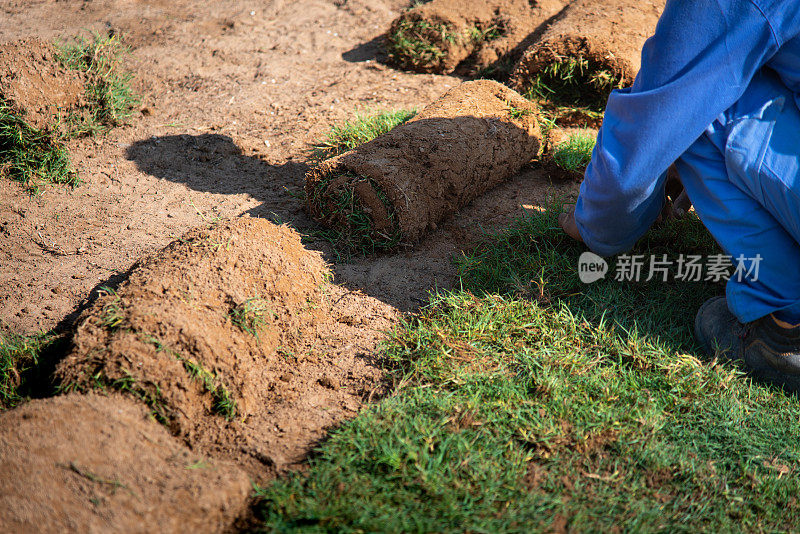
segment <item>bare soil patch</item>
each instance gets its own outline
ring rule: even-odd
[[[319,254],[304,249],[296,232],[261,219],[244,217],[223,222],[209,229],[194,229],[156,255],[139,263],[117,290],[100,297],[79,321],[71,352],[59,366],[56,375],[65,390],[115,389],[126,392],[146,403],[155,417],[194,449],[241,463],[255,479],[262,480],[301,460],[311,443],[323,435],[325,429],[356,411],[362,400],[380,388],[380,372],[370,359],[383,330],[391,326],[395,310],[375,300],[329,284],[327,269]]]
[[[220,532],[245,511],[250,488],[248,477],[232,464],[211,459],[178,443],[136,403],[119,396],[69,395],[31,402],[14,410],[0,414],[0,513],[4,530],[10,532],[140,532],[155,528],[163,532]]]
[[[465,83],[451,90],[427,107],[413,119],[360,147],[324,162],[307,176],[306,190],[310,211],[325,224],[340,228],[347,233],[365,232],[377,241],[398,231],[401,242],[413,243],[449,215],[516,173],[541,151],[541,136],[537,120],[538,110],[536,106],[505,86],[493,81],[482,80]],[[365,229],[355,227],[347,211],[360,208],[367,213],[373,225]],[[343,199],[356,199],[348,205]]]

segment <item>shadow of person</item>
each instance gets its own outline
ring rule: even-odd
[[[386,37],[384,33],[368,41],[357,45],[351,49],[342,53],[342,59],[351,63],[358,63],[370,61],[375,61],[379,63],[387,64],[388,60],[388,56],[385,50]]]
[[[184,184],[193,190],[221,194],[248,194],[261,203],[248,212],[251,216],[264,217],[283,222],[291,221],[304,227],[312,224],[303,211],[301,201],[305,175],[309,169],[308,164],[290,161],[275,166],[255,156],[245,155],[240,147],[229,136],[218,134],[204,134],[198,135],[180,134],[155,137],[135,142],[127,149],[126,157],[135,163],[140,171],[156,177]]]
[[[305,236],[303,242],[307,248],[320,251],[334,269],[336,282],[359,290],[401,309],[415,309],[431,287],[442,287],[452,274],[441,275],[440,263],[449,263],[449,255],[454,249],[443,252],[439,246],[433,256],[443,256],[432,261],[428,252],[415,257],[393,254],[355,258],[343,265],[336,261],[338,255],[331,244],[318,236],[321,227],[305,211],[304,193],[305,177],[310,168],[309,164],[291,161],[277,165],[270,164],[255,156],[246,155],[230,136],[218,134],[206,134],[196,135],[181,134],[148,138],[134,143],[127,150],[126,157],[135,163],[139,170],[157,178],[184,184],[193,190],[223,195],[248,194],[260,204],[244,212],[252,216],[265,218],[277,223],[286,223]],[[92,298],[83,303],[70,320],[91,302]]]

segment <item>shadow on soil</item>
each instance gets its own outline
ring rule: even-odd
[[[439,272],[444,270],[439,265],[440,259],[427,257],[418,247],[413,255],[407,252],[348,259],[345,263],[337,262],[337,255],[329,243],[312,235],[321,228],[304,210],[304,194],[305,174],[311,169],[308,164],[301,162],[289,162],[279,165],[272,165],[255,156],[245,155],[229,136],[217,134],[188,135],[183,134],[149,138],[135,143],[128,149],[126,156],[142,171],[156,177],[184,184],[194,190],[220,194],[247,194],[259,201],[259,205],[247,211],[250,216],[265,218],[277,223],[287,223],[304,235],[312,234],[303,241],[307,248],[320,251],[334,269],[336,282],[364,292],[402,310],[414,309],[422,303],[429,290],[443,285]],[[449,265],[449,256],[455,250],[451,247],[441,260]]]
[[[348,62],[353,63],[367,62],[371,60],[380,63],[388,64],[388,56],[384,49],[385,39],[385,35],[380,35],[367,42],[358,45],[342,54],[342,59]]]
[[[245,155],[229,136],[216,134],[188,135],[183,134],[149,138],[135,143],[127,149],[127,159],[134,161],[140,170],[153,176],[179,183],[183,183],[193,190],[221,194],[248,194],[262,203],[247,212],[254,217],[267,218],[276,222],[288,222],[297,228],[309,229],[314,224],[303,212],[302,198],[305,174],[310,168],[305,163],[289,162],[279,165],[272,165],[255,156]]]
[[[288,162],[278,165],[269,164],[255,155],[246,155],[229,136],[217,134],[188,135],[184,134],[150,138],[135,143],[127,150],[127,158],[133,161],[141,171],[156,177],[184,184],[193,190],[230,195],[247,194],[259,201],[259,205],[246,212],[252,216],[288,224],[309,238],[304,239],[305,247],[322,252],[334,272],[336,283],[359,290],[402,311],[413,311],[426,302],[431,290],[451,288],[456,278],[456,269],[451,259],[476,244],[486,232],[502,228],[523,212],[521,207],[528,204],[539,205],[549,196],[559,196],[574,188],[572,183],[554,184],[546,177],[528,169],[490,191],[452,217],[448,217],[410,250],[359,257],[339,257],[328,242],[314,235],[322,228],[304,211],[304,193],[305,175],[311,167],[304,162]]]

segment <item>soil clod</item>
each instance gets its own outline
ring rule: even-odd
[[[180,444],[146,414],[141,406],[120,396],[69,395],[31,402],[14,410],[0,414],[0,514],[3,530],[9,532],[139,532],[144,526],[164,532],[222,532],[245,511],[251,487],[246,474],[231,463],[212,460]]]

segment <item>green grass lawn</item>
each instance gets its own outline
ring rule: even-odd
[[[553,158],[554,162],[560,167],[568,171],[582,174],[590,162],[596,141],[595,136],[589,132],[584,131],[572,134],[569,138],[554,147]]]
[[[753,383],[735,369],[702,360],[690,333],[695,311],[704,299],[723,290],[719,283],[621,283],[611,279],[586,286],[578,280],[575,266],[582,247],[566,238],[556,226],[557,209],[524,218],[459,261],[463,289],[431,296],[430,304],[396,328],[383,346],[383,355],[395,392],[336,429],[309,460],[309,469],[256,490],[265,531],[340,532],[533,532],[567,528],[583,531],[762,531],[798,529],[797,502],[800,423],[795,400],[780,391]],[[694,217],[651,231],[636,249],[640,254],[713,254],[717,247]]]

